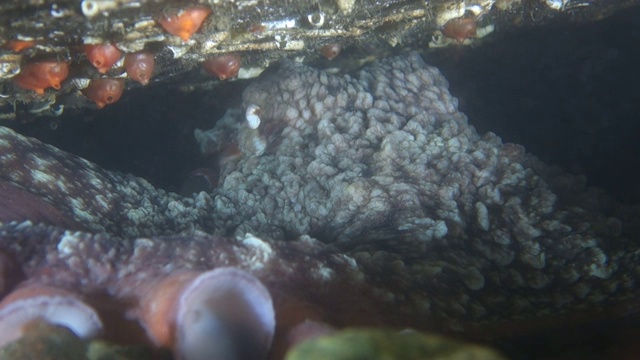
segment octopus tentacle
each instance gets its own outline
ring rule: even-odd
[[[4,298],[0,305],[0,347],[4,346],[22,336],[34,322],[45,321],[51,324],[66,326],[78,336],[82,338],[91,338],[103,331],[103,324],[95,310],[73,294],[53,287],[38,285],[33,285],[19,288]]]
[[[58,210],[82,228],[96,232],[106,232],[119,236],[148,236],[174,233],[200,227],[198,222],[204,219],[203,214],[213,211],[210,198],[203,194],[199,198],[187,199],[155,188],[143,179],[120,173],[107,171],[83,159],[31,138],[24,137],[3,126],[0,130],[0,161],[3,171],[0,175],[0,179],[27,192],[43,199],[50,204],[55,204]],[[56,221],[55,225],[66,225]]]

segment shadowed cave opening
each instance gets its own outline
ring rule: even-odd
[[[459,99],[461,109],[480,133],[491,131],[502,137],[503,141],[521,144],[548,164],[556,165],[569,172],[586,175],[588,184],[603,188],[625,203],[640,202],[640,157],[634,155],[640,153],[640,143],[636,139],[640,129],[640,102],[634,93],[636,66],[640,61],[640,48],[636,45],[640,39],[640,8],[635,8],[600,21],[588,23],[575,23],[562,19],[542,27],[522,28],[509,33],[497,31],[492,39],[476,47],[457,46],[423,54],[426,62],[439,68],[449,81],[451,93]],[[182,91],[175,83],[135,88],[126,92],[120,101],[101,110],[70,111],[57,118],[39,118],[27,123],[17,120],[2,123],[22,133],[83,157],[108,169],[135,174],[166,190],[177,192],[190,172],[196,168],[210,166],[209,161],[200,154],[192,132],[196,128],[209,129],[224,113],[227,108],[240,106],[242,91],[251,80],[226,82],[209,90]]]

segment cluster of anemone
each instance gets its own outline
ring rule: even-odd
[[[98,77],[91,80],[81,89],[81,93],[96,104],[98,108],[117,102],[120,98],[125,88],[124,78],[119,76],[108,76],[114,67],[121,69],[117,64],[122,64],[127,75],[130,79],[144,85],[148,85],[153,75],[155,64],[154,53],[145,50],[126,54],[122,62],[123,54],[116,44],[109,42],[93,44],[85,44],[82,48],[87,59],[99,73]],[[42,96],[48,88],[59,90],[69,75],[69,62],[57,59],[55,60],[42,60],[25,63],[21,66],[20,73],[13,78],[15,85],[26,90],[31,90]],[[157,23],[166,31],[186,42],[198,31],[211,12],[210,8],[202,6],[191,6],[184,9],[163,15],[157,19]],[[223,80],[237,76],[241,64],[239,56],[230,54],[210,58],[203,63],[203,69]],[[36,45],[35,41],[25,41],[11,40],[3,46],[15,52],[20,52]]]

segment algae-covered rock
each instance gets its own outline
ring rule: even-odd
[[[99,340],[88,341],[80,338],[66,327],[55,325],[42,321],[37,321],[32,323],[21,338],[0,349],[0,360],[132,360],[168,360],[172,358],[169,353],[156,352],[145,346],[122,346]]]
[[[87,347],[87,343],[78,337],[66,327],[54,325],[41,321],[29,324],[29,328],[19,340],[15,341],[0,349],[0,360],[29,360],[36,359],[59,360],[86,360],[85,354]]]
[[[286,356],[285,360],[324,360],[328,359],[337,360],[427,360],[431,359],[446,360],[501,360],[505,358],[496,351],[486,347],[455,340],[441,336],[428,334],[412,331],[402,331],[367,329],[348,329],[332,335],[323,336],[306,341],[294,347]]]
[[[103,341],[96,340],[91,342],[87,350],[86,357],[87,360],[152,360],[168,360],[172,358],[169,352],[155,353],[150,348],[143,346],[122,346]]]

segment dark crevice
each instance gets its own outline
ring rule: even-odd
[[[426,55],[427,62],[439,67],[449,81],[452,94],[460,99],[460,108],[480,133],[491,131],[502,137],[503,141],[521,144],[547,164],[558,166],[569,172],[586,175],[588,184],[606,189],[621,200],[630,203],[640,203],[640,143],[636,140],[640,132],[640,94],[637,90],[638,73],[637,66],[640,62],[640,8],[634,8],[601,21],[575,24],[565,18],[543,27],[525,28],[507,33],[497,33],[498,38],[478,47],[457,47]]]

